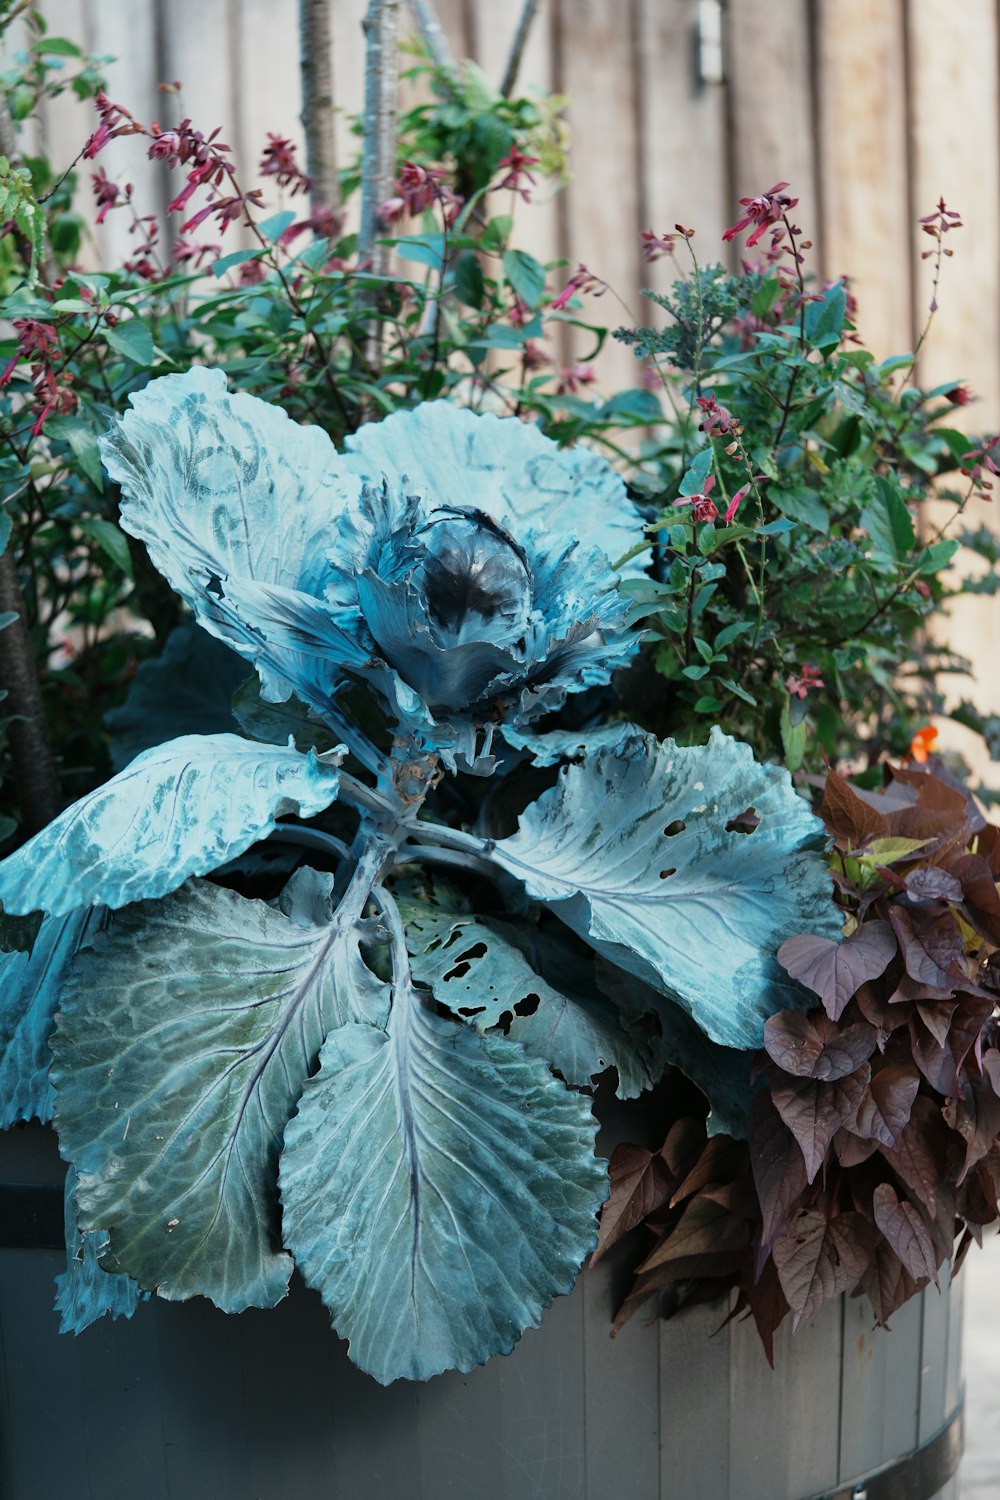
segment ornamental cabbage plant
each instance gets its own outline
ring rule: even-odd
[[[155,743],[0,865],[8,940],[0,1016],[0,1123],[53,1116],[66,1160],[69,1263],[58,1292],[64,1327],[79,1330],[104,1312],[129,1313],[143,1296],[208,1297],[226,1311],[277,1304],[295,1267],[321,1295],[357,1363],[382,1383],[471,1367],[511,1347],[556,1295],[567,1292],[594,1242],[607,1183],[590,1102],[597,1080],[634,1099],[676,1062],[709,1089],[716,1127],[741,1128],[743,1051],[761,1045],[768,1016],[809,1000],[774,957],[792,933],[838,934],[819,824],[781,771],[715,730],[706,746],[680,746],[614,723],[587,730],[552,727],[573,695],[607,685],[637,645],[614,559],[641,570],[642,526],[611,466],[587,449],[563,450],[526,424],[433,402],[362,428],[339,455],[325,434],[250,396],[229,393],[221,371],[196,370],[152,381],[103,441],[103,463],[122,491],[121,521],[192,610],[207,662],[214,635],[247,679],[217,728]],[[45,913],[32,943],[15,914]]]

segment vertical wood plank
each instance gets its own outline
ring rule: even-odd
[[[584,1355],[584,1302],[579,1285],[571,1296],[558,1297],[544,1315],[541,1328],[526,1330],[516,1348],[516,1356],[503,1362],[502,1420],[504,1429],[502,1484],[495,1487],[504,1500],[577,1500],[586,1493],[584,1433],[580,1415],[583,1409]]]
[[[583,1295],[585,1324],[584,1351],[585,1426],[587,1494],[595,1497],[615,1496],[617,1500],[656,1500],[660,1493],[660,1333],[655,1300],[631,1319],[613,1340],[610,1336],[612,1319],[630,1278],[622,1273],[633,1253],[623,1261],[612,1252],[602,1263],[583,1272],[577,1294]]]
[[[586,321],[613,327],[630,320],[614,297],[621,297],[638,320],[639,254],[639,197],[636,171],[637,123],[635,105],[634,3],[609,6],[605,0],[552,0],[560,21],[557,31],[564,50],[557,62],[558,87],[570,96],[568,119],[572,133],[572,179],[564,198],[565,246],[569,273],[581,261],[614,289],[599,300],[586,296],[580,316]],[[609,339],[595,362],[600,388],[607,393],[636,383],[636,365],[630,350]],[[573,358],[581,358],[591,340],[574,329],[568,342]]]
[[[841,1369],[839,1479],[842,1484],[874,1470],[917,1446],[919,1405],[922,1320],[920,1298],[914,1298],[892,1316],[891,1331],[874,1327],[872,1309],[865,1297],[844,1300],[843,1364]]]
[[[810,7],[799,0],[742,0],[727,7],[728,29],[727,65],[729,76],[730,146],[733,191],[732,222],[736,217],[737,198],[760,194],[780,180],[787,180],[799,202],[792,219],[815,245],[820,246],[819,207],[814,168],[814,101],[811,84],[812,58],[809,30]],[[854,44],[859,48],[864,45],[860,38]]]
[[[940,198],[962,213],[964,228],[948,237],[955,256],[945,262],[938,299],[940,309],[920,359],[920,381],[928,387],[952,379],[967,381],[980,403],[954,411],[952,425],[990,434],[1000,428],[1000,344],[991,333],[1000,321],[1000,269],[996,249],[1000,236],[1000,154],[997,15],[994,0],[968,0],[959,8],[940,0],[911,0],[908,6],[910,117],[912,123],[913,199],[917,214],[927,214]],[[976,684],[960,678],[954,685],[952,700],[971,696],[983,712],[1000,712],[1000,677],[993,669],[997,638],[996,601],[986,595],[954,601],[946,628],[948,644],[978,666]],[[949,725],[947,744],[958,746],[980,774],[996,783],[997,776],[974,737]],[[931,296],[931,261],[916,262],[915,324],[922,328]],[[973,501],[967,522],[1000,530],[997,507]]]
[[[752,1321],[732,1324],[730,1379],[731,1383],[730,1466],[728,1493],[743,1500],[791,1500],[836,1486],[840,1442],[834,1422],[817,1420],[817,1413],[835,1411],[839,1402],[842,1328],[841,1299],[825,1305],[793,1335],[790,1317],[779,1327],[774,1344],[775,1369],[769,1368]],[[774,1412],[782,1412],[781,1441],[774,1441]]]
[[[921,1299],[923,1311],[921,1337],[920,1378],[920,1401],[918,1427],[918,1442],[923,1444],[935,1436],[951,1413],[947,1410],[948,1378],[948,1347],[951,1309],[949,1268],[947,1264],[941,1268],[941,1289],[928,1288]]]
[[[300,195],[291,199],[269,179],[259,177],[259,166],[269,131],[292,139],[298,147],[298,160],[305,170],[304,136],[301,121],[302,100],[299,67],[298,0],[238,0],[230,48],[235,76],[238,108],[236,134],[232,139],[241,180],[249,187],[262,186],[269,209],[295,208],[300,215],[308,215],[308,199]]]
[[[819,188],[823,230],[822,270],[825,280],[848,274],[859,304],[858,329],[878,360],[913,348],[911,266],[917,227],[910,222],[905,84],[905,38],[902,0],[886,0],[875,6],[868,0],[828,0],[817,8],[818,36]]]
[[[135,5],[134,0],[87,0],[86,11],[91,49],[114,59],[104,68],[108,97],[146,124],[171,112],[170,97],[159,92],[156,68],[155,14],[152,4]],[[85,216],[93,224],[90,172],[102,165],[112,179],[121,184],[132,183],[136,215],[161,214],[166,202],[166,175],[162,166],[149,160],[144,139],[125,136],[109,143],[95,163],[81,163],[81,171],[86,183]],[[133,218],[126,207],[113,210],[96,233],[99,268],[116,268],[136,252],[137,236],[129,232]],[[96,126],[97,116],[91,105],[79,105],[80,124],[87,133]]]
[[[643,220],[639,228],[670,232],[678,222],[696,230],[695,248],[703,265],[727,259],[721,236],[731,219],[726,158],[726,106],[725,85],[698,81],[697,0],[640,0],[638,11],[638,69],[641,82],[639,136],[641,170],[640,205]],[[643,284],[663,293],[679,273],[669,258],[642,269]]]
[[[733,1386],[730,1378],[732,1326],[718,1330],[728,1310],[727,1302],[721,1301],[692,1308],[659,1325],[660,1375],[661,1472],[659,1494],[662,1500],[712,1500],[729,1494],[730,1445],[733,1417]],[[713,1433],[712,1443],[705,1443],[703,1435],[707,1429]]]

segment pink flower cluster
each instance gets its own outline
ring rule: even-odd
[[[77,407],[77,397],[71,387],[69,375],[56,369],[62,358],[56,329],[34,319],[14,319],[13,326],[17,334],[17,350],[0,375],[0,389],[9,384],[18,365],[23,362],[29,363],[33,390],[34,423],[31,428],[32,438],[39,435],[48,416],[53,412],[71,412]]]
[[[754,248],[769,227],[781,224],[790,209],[797,205],[798,199],[786,196],[785,190],[790,185],[784,181],[778,183],[759,196],[739,199],[740,204],[746,211],[743,217],[725,231],[722,237],[724,241],[732,241],[749,226],[755,226],[747,240],[747,248]]]

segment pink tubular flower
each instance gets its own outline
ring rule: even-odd
[[[779,223],[787,212],[797,204],[798,199],[788,197],[784,190],[790,185],[783,181],[776,184],[761,196],[739,199],[740,205],[746,209],[745,216],[725,231],[722,237],[724,241],[731,241],[750,225],[756,226],[747,239],[747,248],[755,246],[769,227]]]
[[[952,405],[963,406],[972,403],[975,398],[967,385],[963,384],[959,384],[944,393],[946,398]]]
[[[652,230],[644,230],[640,232],[640,243],[644,260],[648,263],[655,261],[665,255],[673,255],[675,244],[680,240],[688,240],[694,236],[695,231],[675,223],[674,231],[658,235]]]
[[[98,208],[96,222],[98,226],[104,223],[109,211],[124,197],[126,201],[130,195],[129,191],[122,188],[108,177],[105,169],[101,167],[91,175],[93,190]]]
[[[530,192],[528,187],[524,186],[524,180],[533,187],[536,183],[536,179],[527,168],[538,164],[540,159],[523,154],[515,145],[498,164],[497,171],[507,169],[505,177],[491,190],[498,191],[509,189],[516,193],[526,202],[530,202]]]
[[[789,694],[796,696],[803,701],[810,690],[826,687],[820,675],[819,668],[812,664],[803,663],[798,675],[792,674],[786,680],[785,686]]]
[[[552,311],[564,311],[573,297],[578,291],[582,294],[592,293],[599,296],[607,289],[607,283],[594,275],[583,263],[579,263],[577,270],[570,278],[563,290],[552,301],[550,305]]]
[[[578,363],[560,369],[558,383],[556,389],[556,394],[575,394],[579,388],[595,383],[596,374],[592,366]]]
[[[274,176],[279,188],[287,188],[294,197],[295,193],[308,191],[313,181],[302,171],[296,159],[296,146],[293,141],[273,132],[268,132],[268,143],[264,149],[259,169],[262,176]]]
[[[698,523],[710,523],[715,521],[719,514],[718,508],[710,494],[716,483],[715,475],[711,473],[706,480],[703,492],[680,497],[672,503],[674,507],[683,506],[690,506],[694,520]]]
[[[702,418],[697,428],[709,437],[732,434],[737,437],[742,433],[742,426],[728,409],[720,405],[714,395],[706,397],[697,397],[697,404],[701,408]]]

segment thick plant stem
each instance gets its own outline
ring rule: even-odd
[[[397,42],[400,0],[370,0],[363,24],[366,39],[365,98],[361,217],[358,246],[358,261],[375,276],[384,276],[388,270],[389,248],[377,242],[380,232],[378,213],[381,206],[389,198],[395,173],[396,143]],[[366,359],[371,375],[377,378],[381,361],[381,321],[372,318],[366,341]],[[373,308],[378,302],[378,287],[374,282],[364,298]]]
[[[334,99],[332,64],[331,0],[299,0],[300,70],[302,93],[301,119],[305,135],[306,169],[311,180],[310,201],[314,218],[322,208],[339,208],[340,196],[337,172],[333,113]]]
[[[420,36],[435,66],[451,72],[455,72],[455,62],[432,0],[409,0],[409,7],[415,19]]]
[[[8,549],[0,557],[0,612],[13,614],[16,618],[0,631],[0,684],[7,692],[2,711],[11,717],[8,733],[21,808],[22,826],[27,833],[34,833],[48,824],[60,811],[61,801],[30,638],[25,619],[25,604],[12,553]]]
[[[500,86],[501,97],[509,98],[515,86],[524,49],[531,26],[539,6],[539,0],[524,0],[522,10]]]

